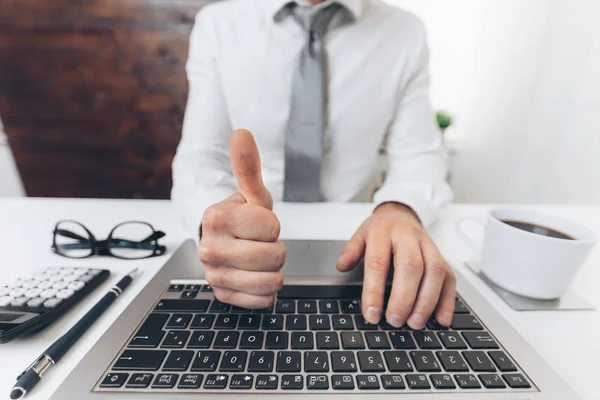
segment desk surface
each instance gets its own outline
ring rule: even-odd
[[[92,293],[88,299],[41,333],[0,346],[0,396],[8,395],[17,375],[50,344],[80,318],[106,291],[121,275],[134,267],[140,267],[144,272],[62,360],[44,377],[43,382],[26,398],[46,400],[92,346],[187,236],[176,211],[168,201],[132,200],[13,199],[0,198],[0,284],[5,284],[20,276],[27,276],[50,265],[79,266],[94,266],[109,269],[114,273],[101,288]],[[471,214],[484,214],[489,205],[452,205],[445,210],[431,230],[431,234],[447,259],[457,269],[474,285],[574,389],[584,399],[597,398],[598,362],[600,358],[600,311],[550,311],[518,312],[511,309],[476,276],[463,266],[462,261],[476,259],[477,255],[454,235],[454,224],[460,217]],[[105,258],[93,258],[85,260],[71,260],[53,254],[50,250],[52,231],[56,221],[68,218],[83,222],[98,237],[104,237],[116,223],[128,220],[145,220],[168,234],[162,241],[170,248],[167,256],[141,261],[127,261]],[[372,208],[366,204],[332,204],[304,205],[276,204],[275,209],[282,223],[281,239],[348,239]],[[572,286],[578,294],[600,307],[600,246],[597,246],[586,264],[579,273]],[[550,212],[584,223],[600,237],[600,206],[527,206],[538,210]]]

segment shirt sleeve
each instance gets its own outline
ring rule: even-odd
[[[183,125],[182,137],[172,164],[173,184],[171,195],[172,201],[179,210],[188,233],[197,240],[199,226],[205,209],[234,193],[236,186],[231,167],[228,148],[228,142],[232,129],[216,63],[216,50],[214,38],[210,30],[211,21],[202,9],[197,15],[190,39],[188,60],[186,66],[189,88],[188,98]]]
[[[399,202],[412,208],[424,226],[428,226],[434,219],[439,208],[452,201],[453,196],[452,191],[446,181],[447,173],[447,155],[443,145],[442,136],[436,123],[429,99],[429,73],[428,69],[429,55],[424,27],[419,25],[419,38],[414,57],[406,66],[409,70],[398,91],[397,110],[386,136],[385,148],[387,156],[387,173],[383,186],[374,194],[374,201],[377,205],[387,202]]]

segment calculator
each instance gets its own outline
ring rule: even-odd
[[[16,338],[36,332],[46,327],[79,302],[109,277],[111,271],[102,269],[77,267],[50,267],[27,279],[19,279],[6,286],[0,286],[0,343],[6,343]]]

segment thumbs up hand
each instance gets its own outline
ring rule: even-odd
[[[205,278],[212,286],[216,297],[223,302],[247,308],[266,308],[273,304],[276,292],[280,290],[283,284],[283,274],[281,270],[285,260],[285,248],[278,240],[280,229],[280,222],[272,211],[272,199],[262,180],[260,158],[256,144],[250,131],[240,129],[233,132],[230,141],[230,155],[234,174],[238,183],[238,190],[230,197],[208,208],[203,215],[202,224],[202,236],[199,243],[198,256],[205,267]]]

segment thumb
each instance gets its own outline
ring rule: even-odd
[[[230,140],[230,156],[234,175],[238,183],[238,192],[245,198],[247,202],[256,205],[272,210],[272,199],[270,194],[263,183],[261,168],[260,157],[257,146],[252,134],[248,130],[242,129],[238,129],[232,133]]]

